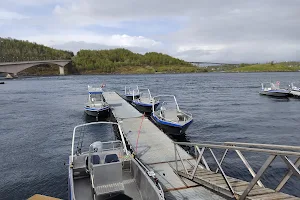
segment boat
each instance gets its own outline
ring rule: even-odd
[[[73,131],[71,154],[69,157],[69,165],[68,169],[69,175],[68,182],[69,200],[115,200],[119,199],[126,200],[132,199],[136,200],[151,199],[164,200],[164,194],[161,186],[153,171],[149,170],[141,161],[133,157],[127,149],[122,130],[119,124],[114,122],[94,122],[76,126]],[[87,133],[82,134],[81,130],[92,130],[85,127],[96,125],[97,124],[109,124],[117,128],[120,134],[121,140],[109,141],[94,141],[86,146],[83,145],[83,135],[87,136]]]
[[[5,84],[5,82],[0,82],[0,84]]]
[[[149,89],[147,88],[139,88],[139,97],[137,98],[135,98],[134,90],[133,92],[133,99],[131,103],[134,107],[142,113],[144,113],[147,115],[151,114],[152,110],[152,104],[154,104],[154,108],[156,109],[159,104],[159,101],[151,96],[151,93]]]
[[[98,118],[98,117],[103,118],[107,117],[109,114],[110,108],[109,110],[109,105],[106,103],[102,93],[103,93],[103,86],[99,87],[93,87],[88,85],[88,101],[85,105],[84,109],[86,114],[90,116],[92,116]]]
[[[127,101],[131,102],[134,99],[132,98],[137,98],[135,99],[139,98],[140,94],[139,91],[139,87],[137,86],[134,88],[135,87],[125,86],[125,90],[124,97]]]
[[[184,133],[193,121],[193,119],[192,114],[185,112],[181,111],[178,104],[175,96],[173,95],[160,95],[153,98],[159,99],[160,103],[158,107],[155,110],[155,105],[153,102],[153,111],[151,115],[151,118],[158,127],[159,127],[165,132],[175,135],[179,135]],[[162,98],[167,98],[167,101],[162,101]]]
[[[290,94],[290,90],[288,89],[281,89],[279,85],[280,85],[280,83],[278,80],[275,84],[271,82],[261,83],[261,91],[259,93],[262,95],[264,95],[278,97],[286,97]]]
[[[290,88],[291,92],[290,90],[291,95],[297,96],[300,97],[300,86],[295,83],[291,83],[290,86]]]

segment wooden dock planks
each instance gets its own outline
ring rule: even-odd
[[[196,172],[194,177],[192,180],[183,170],[178,173],[181,176],[191,180],[195,182],[220,192],[225,195],[230,196],[231,194],[229,189],[223,177],[220,173],[216,173],[212,171],[209,171],[205,169],[201,169],[199,168]],[[264,188],[257,185],[255,185],[246,198],[246,199],[251,200],[267,200],[292,199],[296,199],[300,200],[300,198],[296,197],[273,190],[268,188]],[[227,178],[236,194],[240,197],[244,191],[248,186],[250,182],[248,182],[230,177],[227,177]],[[189,173],[193,172],[190,169]]]

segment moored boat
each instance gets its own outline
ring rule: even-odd
[[[132,102],[131,102],[134,107],[142,113],[149,114],[151,114],[152,110],[153,103],[154,105],[155,110],[159,104],[159,102],[157,99],[153,98],[149,89],[147,88],[139,88],[139,97],[137,98],[135,98],[134,90],[133,93],[133,98]]]
[[[189,126],[193,121],[193,119],[192,114],[185,112],[181,111],[178,104],[175,96],[173,95],[160,95],[153,98],[159,99],[160,103],[156,110],[153,102],[152,106],[153,104],[153,111],[151,115],[151,119],[155,122],[155,124],[159,127],[165,132],[176,135],[182,134],[186,131]],[[167,101],[161,99],[163,98],[163,99],[167,98]]]
[[[139,98],[140,95],[139,88],[138,86],[135,87],[125,86],[125,90],[124,97],[127,101],[131,102],[133,99],[134,97],[135,99]]]
[[[280,85],[280,83],[278,80],[275,84],[271,82],[261,83],[261,91],[259,92],[262,96],[263,95],[278,97],[286,97],[290,94],[290,90],[286,89],[281,89],[279,85]]]
[[[300,97],[300,87],[298,82],[298,86],[297,83],[291,83],[290,85],[290,89],[291,89],[290,93],[295,96]]]
[[[102,93],[103,93],[103,91],[102,87],[96,87],[88,86],[88,101],[85,105],[84,109],[87,115],[92,116],[98,118],[98,117],[103,118],[107,117],[109,114],[109,105],[106,103]]]
[[[163,190],[158,182],[154,172],[150,170],[137,159],[133,157],[127,149],[122,130],[118,123],[110,122],[93,122],[76,126],[73,131],[71,154],[69,157],[69,177],[68,181],[69,185],[69,200],[99,200],[132,199],[136,200],[149,199],[153,199],[164,200],[164,195]],[[104,124],[116,126],[120,134],[121,140],[111,141],[106,142],[100,141],[95,141],[84,146],[83,136],[87,136],[87,133],[77,135],[78,130],[88,130],[82,127],[97,125],[98,124]]]

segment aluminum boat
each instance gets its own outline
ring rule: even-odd
[[[109,105],[106,103],[102,93],[103,93],[103,91],[102,87],[96,87],[88,86],[88,102],[85,104],[84,109],[87,115],[92,116],[98,118],[98,117],[103,118],[107,117],[109,114]]]
[[[138,200],[164,200],[164,193],[156,177],[154,172],[150,170],[137,159],[133,157],[127,149],[121,128],[118,123],[110,122],[93,122],[76,126],[73,131],[71,154],[69,157],[69,177],[68,181],[69,189],[69,200],[125,200],[129,199]],[[83,136],[87,136],[87,131],[83,132],[80,130],[90,130],[94,125],[105,124],[114,126],[120,133],[121,140],[104,142],[95,140],[90,144],[83,140]],[[82,145],[86,143],[89,145]]]
[[[271,82],[261,83],[261,91],[259,92],[262,96],[263,95],[278,97],[286,97],[290,94],[290,90],[286,89],[281,89],[280,87],[280,83],[278,80],[275,84]]]
[[[291,83],[290,86],[290,91],[291,89],[290,93],[295,96],[300,97],[300,84],[298,83]]]
[[[156,123],[156,125],[162,129],[163,131],[171,134],[178,135],[182,134],[186,131],[189,126],[193,121],[193,119],[192,114],[185,112],[181,111],[180,109],[175,96],[173,95],[160,95],[153,98],[158,99],[159,99],[160,103],[158,107],[156,109],[153,101],[153,108],[152,106],[153,111],[151,115],[152,120]]]
[[[152,110],[152,104],[154,104],[154,108],[156,109],[159,104],[159,101],[151,96],[151,93],[149,89],[147,88],[139,88],[139,97],[137,98],[135,98],[134,90],[133,92],[133,99],[131,103],[134,107],[142,113],[144,113],[147,115],[151,114]]]

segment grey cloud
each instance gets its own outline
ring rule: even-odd
[[[146,1],[134,0],[112,0],[108,1],[100,0],[64,0],[61,2],[56,0],[57,6],[53,12],[55,16],[42,18],[48,28],[44,25],[45,30],[59,33],[65,29],[75,30],[90,25],[117,25],[123,22],[130,21],[134,21],[138,22],[135,29],[141,33],[143,28],[137,26],[145,21],[157,21],[157,19],[171,20],[177,22],[179,30],[175,29],[171,32],[152,34],[151,39],[159,41],[165,44],[157,48],[131,47],[136,52],[158,51],[170,54],[186,60],[221,62],[266,62],[272,60],[300,60],[300,0],[294,0],[285,1],[279,0],[267,0],[263,1],[259,0],[246,1],[234,0],[190,0],[186,1],[182,0],[163,1],[159,0]],[[58,46],[61,48],[77,51],[81,48],[100,49],[114,48],[114,46],[107,46],[100,44],[95,44],[75,41]],[[24,28],[26,23],[36,26],[39,24],[38,18],[30,20],[30,23],[23,20]],[[130,34],[134,36],[135,30],[127,30]],[[98,33],[95,29],[95,34],[102,34]],[[120,32],[114,34],[125,34]]]
[[[82,49],[101,50],[108,49],[121,48],[125,48],[131,50],[132,52],[139,53],[143,54],[150,51],[162,51],[162,49],[158,48],[148,48],[138,47],[132,46],[134,47],[118,46],[111,46],[94,43],[88,43],[81,41],[77,42],[73,41],[74,42],[69,42],[64,44],[58,45],[54,45],[51,47],[63,50],[70,50],[76,53]]]

